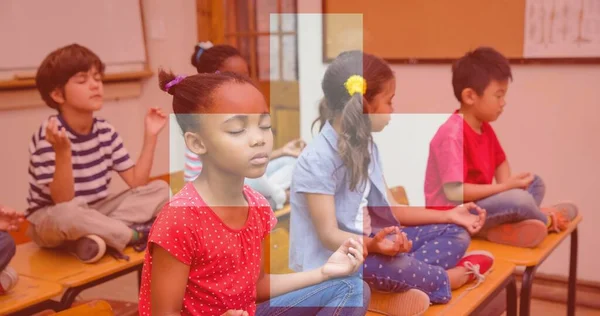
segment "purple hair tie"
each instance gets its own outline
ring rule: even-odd
[[[165,88],[168,92],[169,90],[169,89],[178,84],[184,79],[185,79],[185,76],[181,75],[179,75],[165,85]]]
[[[216,73],[214,74],[220,74],[220,71],[218,70],[214,72]]]

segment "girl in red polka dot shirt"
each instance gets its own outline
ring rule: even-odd
[[[203,170],[196,180],[187,184],[160,212],[151,230],[143,271],[139,311],[143,315],[365,315],[370,296],[369,288],[356,275],[363,262],[362,240],[349,238],[320,268],[299,273],[270,275],[264,273],[263,241],[277,222],[269,205],[265,198],[244,184],[244,178],[257,178],[264,174],[273,142],[269,110],[263,96],[249,79],[235,74],[197,74],[186,78],[161,71],[159,75],[161,88],[173,96],[173,109],[184,136],[187,148],[202,157]]]

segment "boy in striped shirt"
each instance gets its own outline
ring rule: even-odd
[[[36,85],[43,99],[49,107],[57,110],[59,114],[48,117],[33,135],[30,144],[29,189],[27,217],[31,224],[27,234],[41,247],[64,247],[84,262],[94,262],[100,259],[106,251],[107,246],[119,251],[130,245],[136,246],[138,250],[143,250],[153,218],[169,198],[168,185],[161,181],[148,182],[158,135],[166,123],[166,116],[157,108],[150,109],[145,119],[145,138],[140,156],[136,164],[130,157],[117,131],[107,121],[93,116],[95,112],[101,109],[103,101],[103,82],[104,65],[95,53],[75,43],[50,53],[39,67],[36,77]],[[108,189],[114,169],[131,189],[115,195],[109,195]]]

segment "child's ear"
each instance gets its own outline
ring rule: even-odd
[[[189,149],[194,153],[198,155],[202,155],[206,153],[206,147],[203,142],[202,139],[199,134],[191,132],[186,132],[185,131],[184,136],[185,143],[188,149]]]
[[[57,104],[61,105],[65,102],[65,98],[63,89],[59,88],[55,88],[50,94],[50,96]]]
[[[475,103],[479,96],[475,90],[471,88],[466,88],[462,90],[461,95],[462,102],[463,104],[472,105]]]

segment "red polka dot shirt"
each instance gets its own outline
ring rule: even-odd
[[[248,186],[244,186],[244,194],[249,205],[247,223],[240,229],[229,228],[204,202],[192,184],[188,183],[160,212],[150,232],[149,242],[160,246],[181,262],[191,267],[181,309],[181,315],[221,315],[230,309],[247,311],[251,315],[255,315],[256,287],[260,270],[262,241],[275,225],[277,221],[266,199]],[[147,250],[143,268],[142,283],[140,291],[139,310],[140,315],[151,315],[151,294],[152,254]]]

